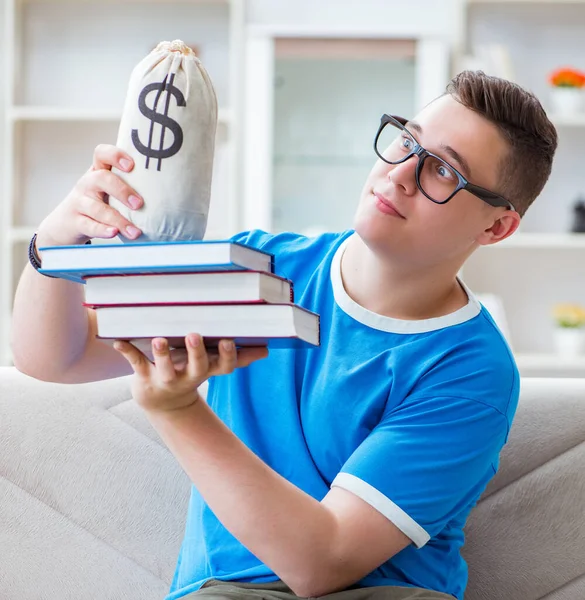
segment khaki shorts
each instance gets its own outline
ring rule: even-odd
[[[280,581],[262,584],[250,583],[227,582],[216,580],[209,580],[199,590],[185,596],[182,600],[294,600],[298,598],[287,585]],[[352,588],[322,596],[328,600],[454,600],[453,596],[442,593],[417,588],[393,586],[376,586],[363,588]]]

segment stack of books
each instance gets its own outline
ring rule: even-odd
[[[184,337],[190,333],[200,333],[208,349],[216,346],[220,339],[233,339],[237,346],[297,347],[318,346],[320,342],[319,315],[294,304],[294,283],[274,274],[274,260],[271,254],[232,241],[186,241],[172,242],[62,246],[42,247],[43,273],[85,284],[85,306],[96,309],[98,338],[110,343],[118,339],[130,341],[142,350],[150,349],[151,339],[157,337],[167,338],[171,347],[184,347]]]

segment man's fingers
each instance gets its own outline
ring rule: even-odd
[[[219,352],[219,356],[214,374],[227,374],[232,372],[236,368],[237,358],[237,353],[235,345],[232,340],[221,340],[218,347]]]
[[[144,354],[133,345],[125,341],[118,340],[114,342],[114,349],[124,356],[131,366],[136,374],[140,376],[147,376],[151,366],[150,362]]]
[[[176,348],[170,350],[170,356],[175,368],[185,368],[188,361],[188,354],[186,348]]]
[[[187,374],[193,379],[198,380],[203,378],[207,378],[207,374],[210,366],[208,355],[201,336],[200,335],[191,333],[185,337],[185,343],[188,355]]]
[[[133,210],[140,208],[143,204],[143,199],[119,176],[107,170],[102,169],[86,174],[80,183],[83,192],[87,195],[95,198],[103,202],[104,194],[115,198]]]
[[[125,152],[113,145],[101,144],[94,149],[92,168],[94,170],[106,169],[109,170],[113,167],[116,167],[123,171],[128,172],[132,170],[134,166],[133,159]]]
[[[91,239],[95,238],[108,239],[112,238],[118,234],[118,228],[109,225],[105,223],[101,223],[82,214],[77,215],[78,222],[77,225],[77,231]]]
[[[267,357],[269,353],[267,347],[253,347],[249,348],[243,348],[238,350],[236,367],[238,368],[245,367],[256,361]]]
[[[175,367],[171,358],[168,341],[164,338],[154,338],[152,341],[152,351],[154,359],[154,363],[161,381],[166,384],[170,384],[176,379],[177,375]]]
[[[217,350],[210,350],[208,354],[209,358],[209,369],[212,375],[217,375],[230,373],[237,368],[245,367],[256,361],[268,357],[268,350],[265,346],[257,347],[236,348],[235,346],[230,349],[223,348],[223,342],[230,342],[230,340],[223,340],[218,346]]]
[[[134,239],[141,235],[141,230],[135,226],[118,211],[102,201],[86,195],[79,201],[79,210],[82,215],[85,215],[95,221],[117,229],[121,234],[130,239]]]

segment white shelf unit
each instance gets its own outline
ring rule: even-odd
[[[581,165],[585,142],[585,111],[575,114],[558,114],[550,109],[548,74],[566,63],[585,70],[583,31],[585,24],[585,0],[467,0],[463,31],[465,35],[462,46],[465,52],[479,55],[487,43],[505,46],[518,83],[533,91],[542,102],[558,132],[559,146],[551,177],[541,196],[529,210],[523,221],[520,231],[502,243],[478,250],[463,269],[464,280],[479,294],[496,294],[501,300],[510,330],[511,342],[521,374],[527,376],[585,377],[585,357],[566,358],[555,353],[552,309],[555,303],[573,302],[585,305],[585,234],[570,233],[573,219],[572,208],[577,197],[585,195],[585,175]]]
[[[0,40],[0,54],[4,61],[0,69],[3,92],[4,119],[0,128],[3,162],[3,181],[0,195],[0,364],[11,364],[9,341],[13,297],[20,274],[26,262],[26,247],[38,224],[66,195],[91,163],[93,148],[99,143],[115,143],[129,78],[133,67],[161,40],[183,39],[188,45],[195,45],[215,87],[219,104],[218,126],[210,211],[206,237],[211,238],[228,237],[239,229],[237,195],[241,187],[241,143],[243,56],[245,0],[107,0],[1,0],[3,30]]]
[[[467,262],[462,272],[462,277],[466,284],[478,294],[492,294],[498,297],[503,308],[505,324],[509,332],[509,340],[521,374],[527,376],[585,377],[585,355],[568,358],[555,353],[552,309],[556,303],[576,303],[585,304],[585,292],[582,274],[585,254],[585,234],[540,234],[520,233],[505,242],[477,250]]]

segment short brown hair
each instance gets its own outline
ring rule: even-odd
[[[481,71],[463,71],[454,77],[446,88],[446,92],[463,105],[479,114],[495,125],[509,145],[510,152],[502,161],[502,169],[499,189],[495,191],[511,202],[518,212],[522,216],[542,190],[550,175],[557,144],[557,132],[536,96],[513,82],[486,74]]]

